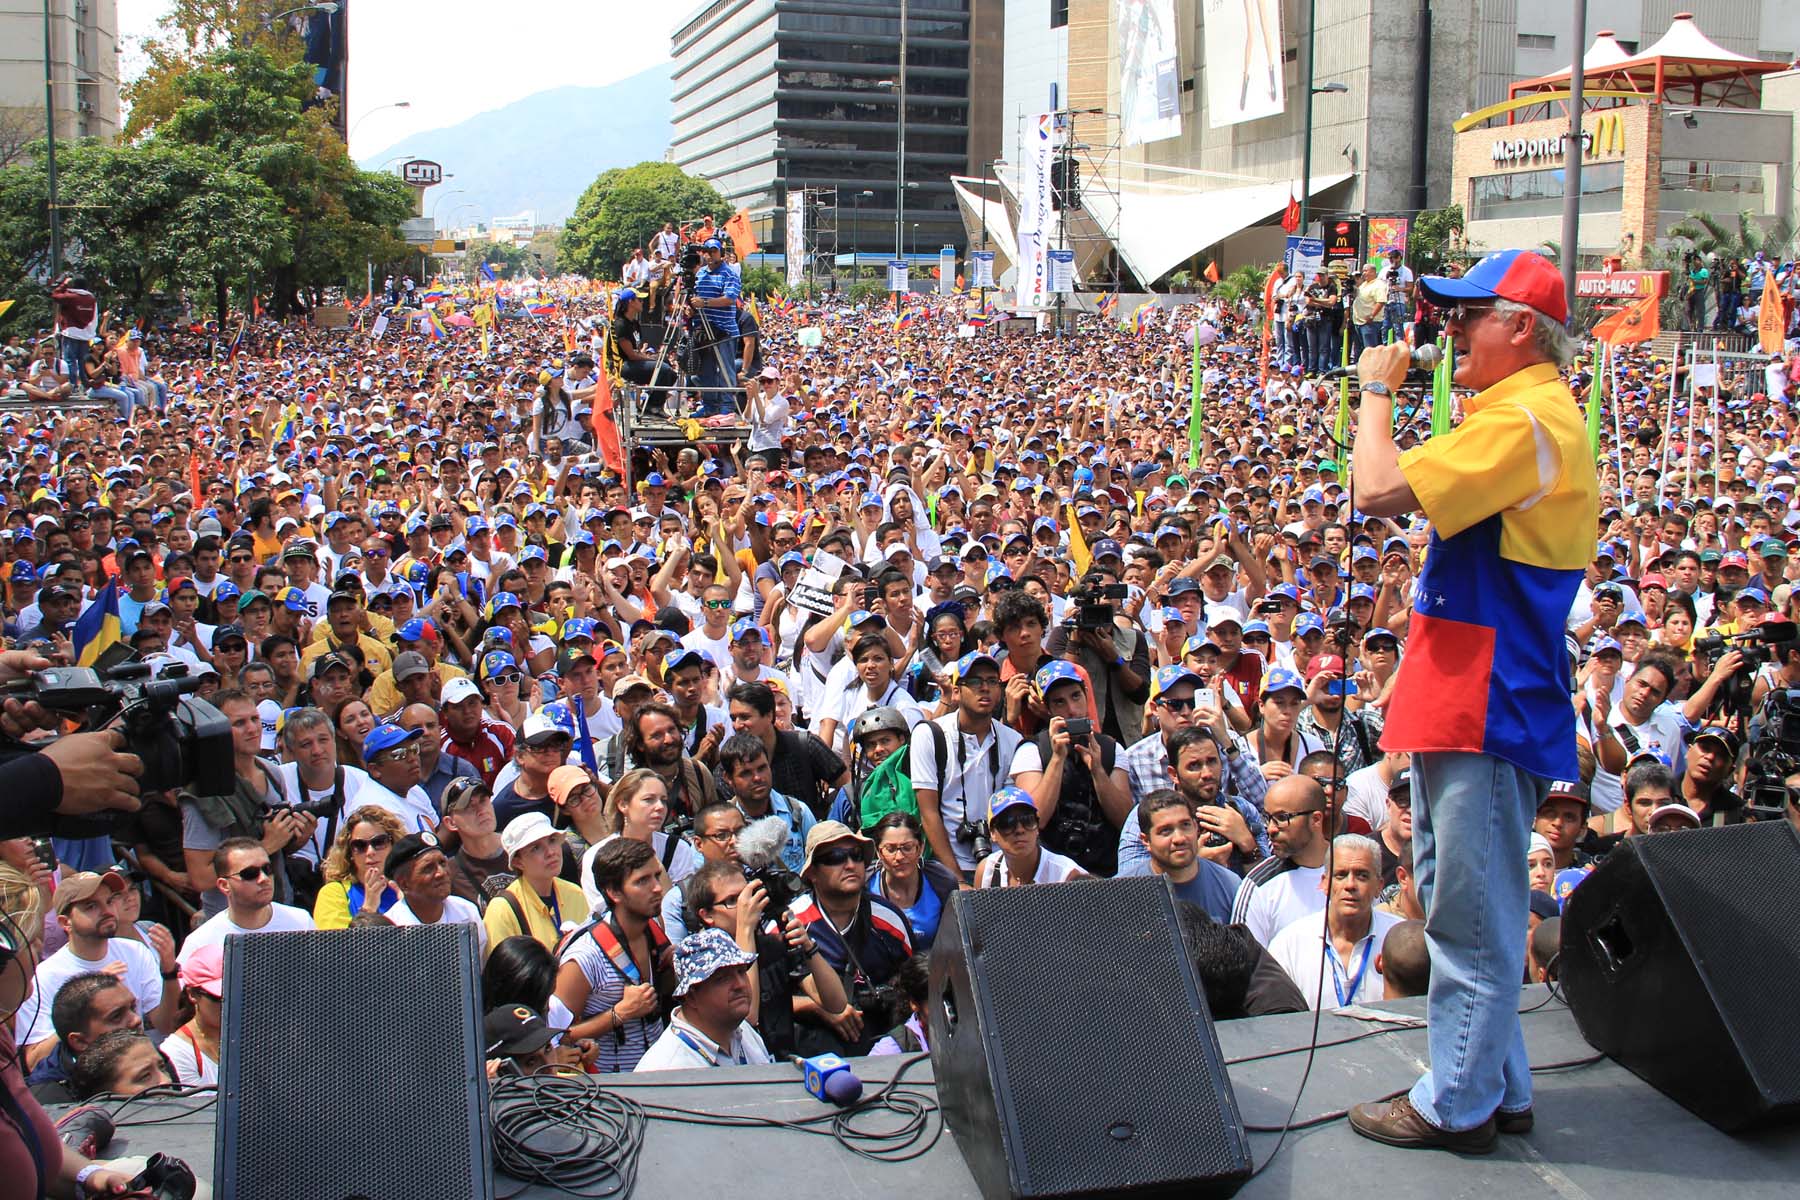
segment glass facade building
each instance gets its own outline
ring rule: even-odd
[[[900,44],[900,6],[897,0],[714,0],[689,18],[673,35],[673,161],[687,173],[709,179],[733,205],[749,209],[764,248],[778,252],[785,242],[785,199],[791,189],[822,187],[838,189],[837,251],[887,254],[895,251],[899,99],[896,87]],[[999,10],[998,0],[908,0],[905,193],[901,251],[934,255],[941,246],[965,241],[948,176],[966,171],[971,161],[971,24],[985,5]]]

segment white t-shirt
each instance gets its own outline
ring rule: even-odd
[[[178,956],[178,964],[184,965],[198,949],[211,945],[222,945],[229,935],[315,929],[315,925],[310,915],[302,909],[273,902],[269,919],[262,927],[248,929],[236,924],[228,908],[210,918],[189,935]]]
[[[759,1035],[747,1022],[741,1023],[733,1035],[730,1046],[716,1047],[707,1036],[684,1021],[678,1008],[667,1027],[640,1059],[633,1070],[637,1072],[696,1069],[745,1065],[768,1065],[774,1061]]]
[[[715,666],[726,668],[730,662],[730,649],[729,626],[723,636],[715,638],[706,633],[703,625],[698,625],[680,639],[684,648],[704,651],[711,655]]]
[[[482,954],[484,958],[488,948],[487,932],[479,909],[471,902],[459,896],[451,895],[444,902],[444,909],[436,924],[465,923],[473,925],[477,931]],[[390,907],[385,914],[396,926],[416,926],[424,924],[403,898]]]
[[[403,798],[368,776],[358,794],[359,804],[380,806],[394,814],[408,833],[436,829],[437,815],[427,793],[415,784]]]
[[[979,739],[960,731],[958,711],[914,728],[909,751],[909,776],[915,789],[938,790],[940,813],[961,871],[973,870],[976,865],[972,842],[959,841],[954,834],[968,809],[967,798],[973,798],[977,817],[985,820],[987,800],[1010,778],[1013,758],[1023,739],[1018,731],[996,720],[986,737]],[[946,761],[939,763],[929,723],[937,726],[943,735]]]
[[[1345,781],[1348,797],[1344,807],[1345,815],[1360,817],[1377,831],[1384,827],[1388,818],[1388,786],[1383,780],[1376,764],[1350,772]]]
[[[1268,948],[1280,932],[1296,921],[1318,913],[1324,909],[1325,897],[1319,886],[1325,868],[1296,865],[1266,880],[1257,880],[1255,870],[1241,883],[1232,910],[1233,923],[1245,924],[1260,944]]]
[[[777,394],[762,399],[761,404],[764,420],[758,423],[753,416],[750,422],[748,439],[751,451],[780,450],[790,417],[790,402],[784,394]]]
[[[1384,981],[1374,962],[1389,929],[1402,922],[1399,916],[1374,909],[1369,933],[1355,945],[1347,968],[1328,946],[1321,955],[1321,940],[1324,936],[1324,912],[1288,925],[1268,947],[1269,953],[1283,968],[1304,996],[1309,1009],[1319,1006],[1330,1010],[1358,1003],[1379,1002],[1384,996]],[[1322,978],[1322,972],[1330,974],[1333,978]]]
[[[879,698],[870,696],[866,685],[859,681],[854,687],[846,689],[834,711],[820,714],[820,719],[835,718],[838,722],[834,735],[832,749],[841,755],[847,755],[849,748],[849,731],[855,720],[872,707],[890,706],[898,709],[906,719],[909,730],[925,719],[925,711],[911,695],[896,681],[891,681],[888,690]]]
[[[334,787],[328,786],[321,790],[306,788],[303,796],[297,763],[279,764],[276,768],[283,782],[283,787],[289,802],[299,804],[327,800],[333,795]],[[338,817],[340,833],[344,821],[363,804],[358,799],[359,793],[373,782],[361,768],[344,766],[344,801]],[[311,840],[295,852],[299,857],[316,864],[322,862],[330,849],[325,843],[330,819],[320,819]]]
[[[1064,882],[1084,872],[1074,860],[1040,847],[1037,867],[1031,883],[1035,884]],[[980,861],[976,870],[975,886],[979,888],[1011,886],[1015,883],[1004,871],[1004,852],[996,851]]]
[[[68,944],[43,960],[36,969],[34,993],[20,1009],[14,1023],[15,1030],[19,1032],[18,1045],[27,1046],[56,1036],[51,1016],[56,994],[65,983],[79,975],[102,971],[113,962],[125,963],[124,983],[136,998],[139,1014],[148,1026],[152,1011],[161,1003],[162,985],[160,964],[156,952],[139,941],[114,937],[108,941],[106,951],[100,960],[91,961],[78,958]]]
[[[177,1084],[185,1087],[212,1086],[219,1082],[218,1063],[203,1053],[183,1028],[163,1041],[160,1048],[175,1071]]]
[[[1685,722],[1677,706],[1665,702],[1652,711],[1643,723],[1634,725],[1628,719],[1622,706],[1611,709],[1608,722],[1629,756],[1643,750],[1653,751],[1670,764],[1671,773],[1679,780],[1685,768]],[[1611,813],[1623,805],[1622,777],[1606,770],[1597,763],[1590,790],[1592,806],[1595,813]]]

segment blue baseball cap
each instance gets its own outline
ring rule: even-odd
[[[598,623],[592,618],[574,617],[564,622],[561,631],[561,638],[564,643],[580,638],[592,640],[597,637]]]
[[[1299,674],[1291,669],[1278,667],[1271,670],[1265,677],[1261,693],[1266,697],[1283,690],[1296,690],[1303,696],[1308,692],[1306,684]]]
[[[711,664],[710,656],[701,650],[687,647],[681,647],[666,655],[663,666],[666,676],[689,665],[699,665],[703,671],[706,666]]]
[[[984,651],[974,650],[967,653],[955,663],[956,678],[960,679],[968,674],[977,663],[984,662],[999,668],[999,661],[995,656]]]
[[[1067,682],[1074,683],[1085,687],[1085,682],[1080,671],[1074,664],[1062,659],[1053,659],[1040,668],[1035,677],[1036,684],[1040,692],[1047,694],[1050,689],[1057,684]]]
[[[1108,538],[1095,542],[1092,548],[1091,559],[1095,561],[1108,556],[1118,558],[1122,557],[1121,545],[1115,540]]]
[[[753,635],[764,644],[768,644],[767,632],[750,617],[742,617],[733,623],[730,629],[730,640],[735,643]]]
[[[1182,683],[1191,683],[1197,687],[1205,682],[1201,676],[1185,666],[1174,664],[1159,669],[1153,678],[1149,698],[1153,701]]]
[[[992,820],[1005,810],[1013,808],[1024,807],[1035,809],[1035,802],[1029,793],[1016,786],[1008,785],[995,790],[991,795],[988,807],[988,819]]]
[[[361,754],[365,763],[372,763],[381,753],[417,739],[422,735],[422,729],[408,729],[394,723],[385,723],[376,726],[364,739]]]
[[[395,636],[398,641],[434,641],[438,635],[434,624],[428,618],[413,618],[400,626],[396,631]]]
[[[305,593],[298,588],[290,586],[279,589],[273,598],[274,602],[282,603],[290,612],[303,613],[307,611],[307,602]]]
[[[481,674],[483,679],[490,679],[501,672],[510,669],[514,669],[518,666],[516,660],[510,652],[501,650],[496,650],[488,653],[481,659]]]
[[[8,577],[14,582],[36,582],[38,578],[38,573],[30,562],[23,560],[14,561]]]

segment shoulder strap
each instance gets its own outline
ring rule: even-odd
[[[516,917],[519,933],[525,936],[531,936],[527,918],[519,902],[509,888],[501,892],[500,896],[507,902]]]
[[[934,751],[934,765],[937,771],[939,792],[941,797],[945,782],[943,773],[948,757],[947,737],[941,726],[935,720],[926,722],[931,734]]]
[[[665,842],[660,858],[663,867],[666,873],[671,866],[672,860],[679,846],[681,836],[677,833],[666,833]]]

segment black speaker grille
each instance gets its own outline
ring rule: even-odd
[[[1146,1180],[1230,1175],[1239,1169],[1240,1133],[1202,995],[1178,954],[1181,943],[1165,881],[1145,878],[965,892],[972,956],[983,968],[975,976],[987,994],[983,1010],[1005,1014],[989,1044],[998,1089],[1009,1098],[1024,1194],[1049,1195],[1130,1189]],[[1072,1063],[1104,1064],[1104,1069],[1072,1080]],[[1168,919],[1145,919],[1161,911]]]
[[[234,937],[227,942],[226,1062],[219,1109],[217,1174],[234,1200],[334,1200],[360,1195],[387,1200],[486,1200],[494,1194],[487,1147],[486,1093],[477,1017],[478,969],[473,928],[465,924],[259,934]]]
[[[1754,824],[1652,836],[1639,840],[1638,852],[1685,946],[1717,1004],[1719,1013],[1760,1087],[1775,1104],[1800,1103],[1800,1039],[1794,1038],[1784,999],[1800,994],[1800,943],[1786,914],[1800,885],[1800,844],[1785,821],[1778,826]]]

